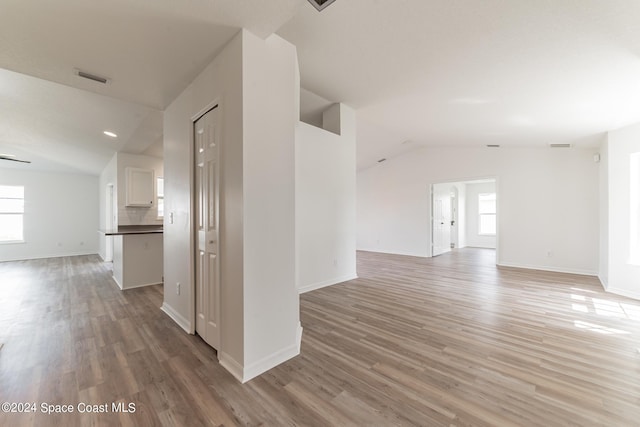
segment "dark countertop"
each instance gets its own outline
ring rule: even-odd
[[[121,226],[117,229],[105,230],[100,230],[98,231],[106,236],[122,235],[141,234],[159,234],[163,233],[163,225],[133,225],[131,226]]]

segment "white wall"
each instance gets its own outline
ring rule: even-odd
[[[604,145],[608,150],[603,160],[607,162],[608,178],[608,210],[608,248],[604,246],[603,257],[607,257],[606,251],[608,250],[608,267],[603,273],[609,277],[605,282],[607,291],[640,299],[640,266],[630,264],[631,209],[630,202],[631,181],[630,174],[630,154],[640,152],[640,124],[609,132],[608,143]]]
[[[165,195],[165,288],[163,309],[188,331],[194,330],[192,197],[192,124],[197,117],[219,101],[221,111],[220,261],[221,265],[221,342],[218,354],[222,364],[241,380],[245,381],[298,353],[299,323],[298,297],[295,282],[294,154],[295,126],[298,115],[298,79],[295,47],[277,36],[262,40],[243,30],[234,38],[196,79],[165,111],[164,123]],[[183,283],[181,295],[175,293],[175,282]],[[174,224],[168,222],[169,212],[174,212]]]
[[[489,183],[482,183],[466,184],[466,244],[471,247],[488,248],[496,248],[496,236],[481,235],[479,232],[479,194],[486,193],[496,193],[496,182]]]
[[[296,131],[296,215],[297,281],[299,291],[304,292],[353,279],[356,275],[355,239],[356,231],[356,205],[355,139],[356,135],[355,112],[345,105],[336,104],[340,118],[340,135],[299,121]]]
[[[98,233],[99,224],[98,177],[90,175],[24,171],[15,169],[0,169],[0,185],[20,185],[25,186],[24,243],[8,244],[0,244],[0,261],[31,259],[90,254],[98,253],[99,244]]]
[[[593,150],[536,148],[502,148],[498,150],[482,148],[425,148],[390,160],[358,174],[358,249],[422,256],[430,256],[429,187],[432,183],[462,181],[490,177],[497,177],[499,198],[498,263],[505,265],[590,274],[597,274],[599,246],[598,181],[598,165],[593,163]]]

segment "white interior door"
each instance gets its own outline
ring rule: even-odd
[[[437,184],[432,186],[432,256],[439,255],[450,251],[451,235],[451,212],[450,185],[444,184]]]
[[[219,128],[219,109],[215,107],[194,123],[195,147],[196,226],[197,239],[196,258],[196,332],[210,345],[215,348],[219,348],[220,337],[219,322],[220,317],[219,242]]]

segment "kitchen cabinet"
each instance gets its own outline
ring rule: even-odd
[[[149,169],[136,168],[132,167],[128,167],[126,170],[126,189],[125,206],[130,207],[147,207],[149,208],[153,206],[155,197],[154,188],[154,171]]]

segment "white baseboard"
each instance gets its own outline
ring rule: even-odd
[[[190,333],[190,325],[189,321],[180,314],[165,302],[164,302],[160,309],[166,314],[180,326],[185,332]]]
[[[505,267],[517,268],[555,272],[572,274],[581,275],[593,276],[597,276],[598,272],[593,270],[587,270],[564,268],[552,267],[548,266],[532,265],[523,264],[507,263],[502,262],[497,264],[498,266]]]
[[[223,351],[219,351],[218,354],[219,355],[218,359],[221,365],[236,378],[239,382],[244,383],[243,378],[243,366],[232,357]]]
[[[605,277],[599,274],[598,277],[605,291],[607,290],[608,286],[608,277]]]
[[[121,291],[122,289],[123,291],[123,288],[121,284],[116,278],[115,276],[112,276],[113,281],[114,281]]]
[[[126,290],[139,288],[144,287],[157,285],[164,284],[161,282],[154,282],[156,283],[141,284],[132,286],[128,286],[124,288],[122,286],[121,288],[122,290]]]
[[[246,382],[292,358],[299,354],[298,344],[294,343],[293,345],[289,346],[245,367],[244,369],[243,382]]]
[[[298,354],[300,353],[301,347],[301,343],[303,331],[303,327],[302,327],[300,322],[299,321],[296,333],[296,339]]]
[[[220,355],[219,360],[220,364],[232,374],[240,383],[245,383],[271,369],[299,354],[299,344],[296,343],[262,359],[247,366],[243,366],[230,356],[222,351],[219,352]]]
[[[357,279],[357,275],[349,275],[345,276],[334,278],[324,281],[302,286],[298,288],[299,295],[301,294],[315,290],[325,287],[352,280]]]
[[[640,292],[636,292],[624,289],[618,289],[610,287],[605,288],[606,292],[626,297],[638,300],[640,300]]]
[[[50,254],[29,256],[13,257],[9,257],[0,259],[0,262],[21,261],[40,259],[56,258],[67,257],[79,256],[96,255],[100,255],[96,252],[69,252],[71,253],[66,253]]]

